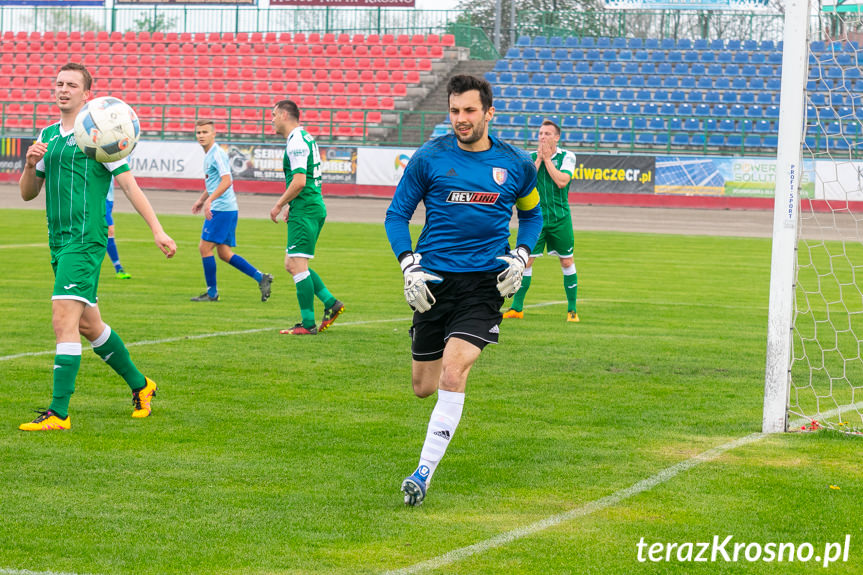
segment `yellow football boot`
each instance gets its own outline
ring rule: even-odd
[[[567,322],[580,322],[580,319],[577,313],[573,311],[569,311],[567,315]]]
[[[36,419],[31,422],[24,423],[19,426],[19,430],[30,431],[63,430],[67,430],[71,428],[71,421],[69,415],[63,420],[51,410],[40,412]]]
[[[134,410],[131,417],[138,418],[144,418],[149,416],[151,412],[151,404],[152,398],[156,395],[157,387],[155,382],[145,377],[146,381],[145,387],[133,392],[133,399]]]
[[[503,319],[522,319],[524,315],[524,311],[518,311],[511,308],[503,314]]]

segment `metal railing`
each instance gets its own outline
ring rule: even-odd
[[[771,155],[775,148],[762,142],[758,145],[747,144],[747,135],[772,136],[776,134],[755,129],[756,118],[726,118],[737,122],[733,131],[707,128],[688,130],[670,124],[662,129],[648,129],[643,125],[658,116],[604,114],[601,118],[594,115],[561,114],[533,115],[499,113],[492,125],[492,132],[500,136],[507,135],[508,142],[528,148],[535,147],[538,129],[537,118],[550,119],[563,126],[562,147],[578,152],[597,152],[694,155]],[[314,135],[320,144],[418,147],[432,136],[437,125],[444,129],[445,111],[355,110],[351,112],[362,113],[362,119],[338,120],[336,109],[308,108],[303,110],[302,125]],[[175,105],[148,105],[150,109],[157,112],[141,118],[144,139],[192,140],[194,120],[204,117],[215,119],[220,138],[230,142],[267,142],[282,141],[272,132],[270,108],[233,106],[224,108],[224,115],[215,114],[212,106],[194,107],[194,113],[176,114],[170,110],[183,107]],[[843,134],[822,132],[810,137],[808,145],[812,150],[825,151],[829,149],[854,159],[863,158],[863,124],[858,120],[844,121]],[[22,106],[18,103],[0,102],[0,134],[4,137],[36,137],[41,127],[52,121],[54,117],[37,114],[35,106],[25,114],[18,112],[10,113],[10,106]],[[717,134],[739,136],[739,145],[711,145],[710,137]],[[647,144],[639,141],[638,134],[649,133],[663,136],[664,142]],[[703,127],[706,122],[721,120],[711,116],[693,116]],[[626,134],[623,141],[607,141],[606,134]],[[418,124],[403,122],[408,115],[419,116]],[[693,145],[690,138],[695,133],[703,138],[701,143]],[[687,141],[675,139],[680,135],[687,135]],[[762,118],[774,122],[776,118]],[[567,127],[578,122],[578,127]]]

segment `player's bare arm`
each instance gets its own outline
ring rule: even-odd
[[[279,199],[271,210],[270,217],[272,221],[278,223],[279,215],[287,204],[299,195],[306,183],[306,174],[302,173],[295,173],[286,191]],[[288,213],[286,212],[283,219],[287,222]]]
[[[35,168],[38,163],[47,151],[47,143],[37,141],[28,148],[25,158],[25,165],[19,183],[20,192],[22,197],[25,201],[30,201],[38,196],[44,184],[44,179],[37,176]]]
[[[205,189],[193,205],[192,210],[192,214],[199,214],[203,206],[209,195]]]
[[[115,182],[122,190],[133,206],[146,222],[152,231],[155,243],[164,254],[169,258],[174,256],[177,249],[176,244],[172,238],[165,233],[149,201],[140,188],[131,172],[127,171],[115,176]]]

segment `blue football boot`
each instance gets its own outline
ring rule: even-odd
[[[405,478],[401,486],[401,491],[405,494],[404,499],[406,505],[415,506],[421,505],[425,497],[430,470],[426,465],[420,465],[413,474]]]

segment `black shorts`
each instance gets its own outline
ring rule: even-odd
[[[436,273],[445,279],[439,283],[427,283],[437,302],[428,311],[422,314],[415,312],[411,331],[413,359],[417,361],[433,361],[441,358],[447,341],[451,337],[462,339],[482,349],[488,344],[498,344],[500,324],[502,320],[501,307],[504,301],[496,286],[498,272]]]

